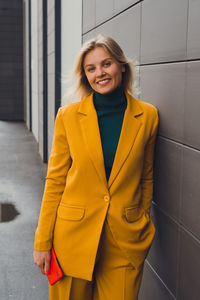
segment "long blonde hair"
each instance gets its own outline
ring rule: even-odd
[[[76,60],[76,61],[73,73],[73,80],[75,80],[75,85],[69,94],[75,93],[77,95],[82,99],[89,95],[93,90],[90,85],[85,74],[83,65],[85,57],[88,53],[98,47],[103,47],[111,56],[117,62],[125,67],[125,72],[122,73],[122,85],[124,92],[129,92],[127,93],[133,94],[133,83],[134,79],[133,70],[133,65],[132,61],[125,56],[121,48],[115,40],[110,37],[101,34],[96,37],[89,40],[84,43]]]

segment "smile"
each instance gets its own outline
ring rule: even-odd
[[[97,84],[102,85],[103,85],[109,82],[111,80],[109,79],[103,79],[105,80],[98,81]]]

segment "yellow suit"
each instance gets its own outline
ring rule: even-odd
[[[65,274],[91,281],[99,242],[103,225],[106,218],[114,237],[122,251],[135,268],[139,268],[143,263],[153,239],[155,232],[155,228],[150,213],[152,199],[153,179],[153,161],[154,147],[158,124],[158,118],[157,109],[150,104],[135,99],[130,95],[126,93],[127,103],[120,138],[109,180],[107,183],[97,116],[93,103],[93,93],[82,101],[65,106],[59,109],[56,120],[52,150],[49,162],[45,188],[38,226],[35,237],[35,250],[50,250],[53,243],[58,259]]]

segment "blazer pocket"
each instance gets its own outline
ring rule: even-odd
[[[138,205],[136,205],[131,207],[125,208],[125,217],[128,222],[134,222],[140,218],[141,216],[142,210],[140,206]]]
[[[81,220],[84,216],[85,212],[85,208],[81,207],[71,206],[65,206],[61,204],[58,209],[58,211],[57,213],[59,218],[66,220],[70,220],[77,221]]]

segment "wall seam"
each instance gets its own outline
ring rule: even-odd
[[[126,11],[130,9],[135,6],[141,2],[143,2],[143,0],[139,0],[139,1],[135,3],[123,10],[116,14],[115,14],[111,17],[100,23],[94,27],[87,31],[82,34],[85,35],[89,33],[95,29],[106,23],[111,20],[120,15]],[[96,1],[95,3],[95,24],[96,22]]]

